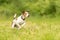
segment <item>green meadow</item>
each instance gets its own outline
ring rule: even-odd
[[[0,0],[0,40],[60,40],[60,0]],[[25,21],[26,21],[25,27],[24,25],[19,31],[17,28],[12,29],[11,25],[12,23],[13,17],[16,12],[18,18],[19,14],[20,16],[23,10],[29,11],[30,16],[28,19],[27,17]]]
[[[39,17],[30,17],[26,19],[26,25],[19,30],[16,28],[13,29],[12,30],[11,25],[13,19],[6,20],[8,19],[6,19],[0,20],[0,40],[60,40],[60,19],[58,18],[51,18],[53,19],[47,18],[40,18],[39,20]]]

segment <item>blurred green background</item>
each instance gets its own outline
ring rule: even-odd
[[[60,0],[0,0],[0,40],[60,40]],[[26,21],[26,25],[19,30],[16,28],[12,29],[11,26],[14,14],[16,13],[18,18],[19,14],[20,15],[23,10],[25,10],[29,11],[30,15],[31,16],[24,21]]]
[[[42,17],[42,16],[46,17],[44,16],[49,17],[53,17],[60,16],[60,0],[0,0],[0,16],[5,17],[10,17],[14,15],[16,12],[19,16],[23,10],[29,10],[30,11],[30,15],[33,16],[39,16]]]

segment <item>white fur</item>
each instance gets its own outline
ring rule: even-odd
[[[22,15],[19,16],[19,17],[14,19],[12,23],[12,28],[16,27],[14,26],[17,25],[18,26],[18,30],[19,29],[25,25],[25,21],[21,18]],[[27,18],[29,14],[27,13],[29,12],[26,12],[26,16]],[[13,17],[16,17],[16,13],[15,16]],[[23,18],[25,18],[24,15]],[[21,24],[21,25],[20,26],[20,24]]]

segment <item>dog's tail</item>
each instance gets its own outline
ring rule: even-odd
[[[14,20],[16,18],[17,14],[14,14]]]

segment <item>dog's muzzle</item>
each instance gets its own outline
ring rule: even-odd
[[[30,17],[30,15],[27,16]]]

